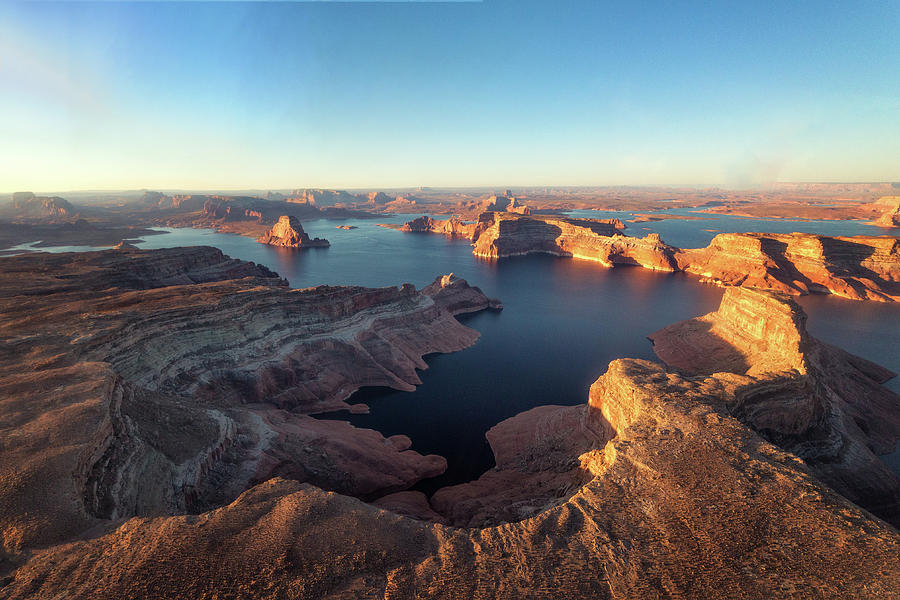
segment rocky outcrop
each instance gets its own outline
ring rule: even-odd
[[[707,248],[680,250],[675,255],[679,269],[700,277],[704,281],[720,285],[750,287],[798,295],[813,293],[828,293],[855,300],[900,301],[900,239],[893,237],[833,237],[796,233],[788,234],[728,233],[717,235]]]
[[[466,223],[455,217],[445,220],[438,220],[427,216],[423,216],[406,223],[398,229],[404,232],[429,233],[435,233],[447,236],[453,238],[461,238],[472,239],[476,230],[476,223]]]
[[[872,205],[881,213],[881,216],[874,220],[871,224],[882,227],[895,228],[900,227],[900,196],[886,196],[881,198]]]
[[[493,259],[535,253],[544,253],[577,258],[598,262],[607,267],[618,265],[636,265],[656,270],[667,271],[678,270],[673,256],[676,249],[663,243],[657,234],[651,234],[643,238],[628,237],[620,234],[621,222],[614,220],[575,219],[551,217],[524,217],[507,213],[485,213],[479,221],[479,229],[472,254],[479,257]]]
[[[38,196],[31,192],[17,192],[12,194],[11,203],[1,211],[9,218],[38,219],[57,219],[75,216],[76,211],[72,204],[60,197]]]
[[[266,245],[293,248],[326,247],[331,245],[326,239],[318,238],[311,239],[304,231],[298,219],[291,216],[285,215],[280,217],[278,221],[270,231],[255,240]]]
[[[457,278],[441,277],[420,293],[412,285],[383,289],[322,287],[294,291],[267,268],[228,258],[215,248],[198,247],[147,251],[123,249],[92,253],[31,255],[5,259],[0,278],[0,330],[4,339],[0,356],[0,444],[9,451],[0,452],[0,495],[1,567],[22,561],[33,548],[60,542],[107,521],[135,515],[155,516],[198,512],[229,503],[248,487],[277,475],[368,500],[406,489],[418,481],[444,472],[446,460],[409,450],[409,439],[355,428],[347,423],[314,418],[311,413],[350,407],[344,401],[361,386],[374,385],[410,390],[420,383],[416,370],[426,368],[422,355],[458,350],[475,342],[478,333],[460,324],[452,315],[499,305]]]
[[[594,261],[606,267],[629,265],[670,272],[682,271],[699,277],[703,282],[724,286],[737,286],[769,290],[795,295],[814,293],[832,294],[850,299],[891,302],[900,300],[900,239],[889,236],[832,237],[809,234],[722,233],[716,236],[706,248],[682,249],[666,245],[656,233],[640,238],[625,236],[618,231],[624,227],[619,220],[574,219],[542,216],[525,216],[504,212],[484,212],[472,229],[453,219],[442,221],[422,217],[404,225],[401,230],[433,232],[451,236],[472,237],[474,255],[482,258],[495,259],[534,253],[542,253]]]
[[[810,474],[803,461],[769,443],[727,413],[728,402],[745,381],[740,374],[685,378],[649,361],[615,360],[591,388],[588,406],[549,408],[519,417],[493,435],[504,467],[532,464],[546,448],[561,458],[584,447],[568,447],[567,431],[583,431],[597,441],[595,447],[568,461],[580,463],[585,481],[523,519],[508,511],[517,520],[479,528],[444,527],[419,493],[392,494],[375,502],[418,518],[414,520],[347,497],[278,477],[257,485],[220,509],[196,515],[130,520],[102,535],[39,551],[10,577],[3,593],[9,598],[91,597],[170,598],[254,597],[339,598],[379,595],[388,598],[596,598],[681,597],[708,598],[889,598],[900,584],[900,533],[841,497]]]
[[[875,455],[893,452],[900,437],[900,396],[879,385],[896,374],[809,336],[805,329],[806,316],[802,309],[787,296],[749,289],[728,288],[717,312],[666,327],[650,336],[657,356],[686,375],[711,375],[715,373],[734,373],[746,376],[727,403],[730,413],[772,442],[804,459],[820,478],[848,498],[895,524],[900,524],[900,479]]]
[[[290,203],[296,203],[322,207],[327,206],[333,206],[337,204],[351,204],[360,200],[360,198],[342,190],[304,189],[298,189],[291,192],[290,196],[286,201]],[[364,201],[369,201],[367,196]]]

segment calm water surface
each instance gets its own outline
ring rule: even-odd
[[[358,426],[374,428],[386,435],[409,434],[415,451],[440,454],[448,459],[448,473],[418,486],[428,493],[440,486],[472,480],[495,464],[484,434],[493,425],[524,410],[543,404],[574,404],[586,402],[589,385],[604,372],[609,361],[621,357],[656,359],[645,336],[668,324],[715,310],[721,298],[721,289],[702,285],[684,275],[656,273],[636,268],[603,269],[594,263],[539,255],[489,262],[473,258],[468,242],[426,234],[406,234],[377,226],[372,220],[318,221],[303,223],[308,234],[331,240],[331,248],[296,251],[266,247],[248,238],[205,230],[177,229],[137,244],[145,248],[203,244],[215,246],[232,256],[264,264],[288,278],[293,288],[325,284],[384,286],[410,282],[421,288],[439,275],[453,272],[504,302],[505,310],[461,317],[461,321],[483,334],[474,346],[458,353],[428,356],[429,369],[420,373],[423,383],[414,393],[375,388],[361,390],[352,400],[369,404],[369,415],[329,414],[324,417],[345,419]],[[799,299],[809,315],[809,329],[815,336],[900,372],[900,305],[854,302],[821,295]],[[708,221],[667,221],[647,224],[655,229],[669,228],[666,240],[682,246],[704,246],[714,234],[702,229],[726,227],[721,221],[713,228]],[[794,231],[811,224],[728,217],[746,227],[733,226],[730,230]],[[870,233],[857,222],[827,222],[820,232],[835,235]],[[402,223],[417,215],[397,215],[380,221]],[[356,230],[336,230],[335,224],[356,225]],[[900,472],[900,455],[887,458]],[[896,379],[891,386],[900,392]]]

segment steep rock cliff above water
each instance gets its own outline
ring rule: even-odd
[[[795,295],[814,293],[834,294],[851,300],[900,301],[900,239],[889,236],[832,237],[808,234],[725,233],[717,235],[706,248],[681,249],[665,244],[656,233],[640,238],[620,234],[621,223],[616,220],[607,221],[527,216],[508,213],[488,212],[481,215],[472,232],[473,254],[482,258],[495,259],[534,253],[542,253],[595,261],[606,267],[629,265],[670,272],[684,272],[697,276],[704,282],[724,286],[737,286],[770,290]],[[453,236],[454,226],[451,221],[437,221],[424,217],[404,226],[405,230],[428,231]]]
[[[144,251],[127,249],[75,254],[42,254],[3,259],[0,275],[0,446],[0,530],[3,534],[0,569],[22,561],[34,548],[64,541],[81,532],[130,515],[166,515],[201,511],[230,502],[248,487],[277,475],[368,499],[407,488],[420,479],[441,474],[447,466],[443,457],[419,455],[399,440],[343,423],[312,418],[309,413],[348,407],[345,401],[360,386],[375,385],[411,390],[420,382],[416,370],[426,368],[422,355],[459,350],[475,342],[478,333],[460,324],[452,315],[500,306],[458,278],[440,277],[423,293],[408,284],[398,288],[321,287],[295,291],[267,268],[227,258],[217,249],[200,247]]]
[[[795,295],[814,293],[828,293],[856,300],[900,301],[900,239],[888,236],[831,237],[800,233],[782,234],[746,233],[717,235],[707,248],[680,250],[675,255],[680,270],[696,275],[709,282],[721,285],[759,288]]]
[[[806,332],[806,314],[788,296],[741,288],[728,288],[717,312],[669,326],[651,335],[656,354],[670,366],[691,376],[731,373],[749,376],[752,380],[738,389],[728,403],[729,412],[772,442],[806,460],[813,472],[843,495],[895,524],[900,524],[900,479],[875,455],[891,453],[900,439],[900,397],[880,384],[896,375],[889,370],[813,338]]]
[[[318,238],[311,239],[304,231],[300,222],[296,217],[285,215],[280,217],[278,221],[271,230],[259,237],[256,241],[267,245],[292,248],[323,247],[331,245],[326,239]]]
[[[93,597],[169,598],[256,597],[337,598],[377,596],[387,598],[627,598],[660,597],[725,598],[885,598],[900,587],[900,534],[831,490],[810,474],[803,462],[760,438],[725,410],[729,399],[749,380],[740,374],[687,379],[651,362],[625,359],[614,361],[591,388],[587,407],[551,407],[513,419],[491,441],[513,452],[500,452],[503,470],[522,468],[539,456],[528,447],[544,448],[576,429],[596,441],[594,448],[572,459],[580,464],[583,484],[524,519],[498,523],[490,527],[462,528],[403,517],[348,497],[277,478],[251,488],[229,505],[201,515],[132,519],[99,537],[39,551],[11,577],[4,591],[8,598]],[[416,493],[408,493],[377,501],[426,519],[440,520]]]

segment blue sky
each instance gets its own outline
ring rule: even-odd
[[[900,2],[570,2],[490,1],[480,2],[177,2],[0,2],[0,191],[150,188],[239,188],[672,184],[754,185],[777,181],[900,181]]]

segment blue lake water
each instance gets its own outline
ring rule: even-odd
[[[491,426],[522,411],[543,404],[574,404],[586,402],[589,385],[604,372],[609,361],[621,357],[656,359],[645,336],[666,325],[715,310],[723,290],[703,285],[683,274],[663,274],[636,268],[604,269],[595,263],[538,255],[491,262],[473,258],[469,242],[427,234],[410,234],[379,227],[372,220],[315,221],[303,223],[309,235],[330,239],[332,247],[299,251],[264,246],[249,238],[203,230],[177,229],[137,244],[145,248],[212,244],[232,256],[266,265],[287,278],[293,287],[333,284],[383,286],[410,282],[421,288],[439,275],[453,272],[504,302],[505,310],[465,316],[459,319],[482,334],[475,346],[457,353],[427,357],[429,368],[420,374],[423,382],[414,393],[372,388],[360,391],[352,400],[370,404],[370,415],[331,414],[326,417],[346,419],[358,426],[377,429],[386,435],[409,434],[416,451],[446,456],[450,467],[445,475],[418,485],[427,493],[440,486],[472,480],[494,464],[484,434]],[[824,295],[798,299],[809,314],[809,330],[816,336],[900,372],[900,305],[848,301]],[[683,238],[705,239],[707,234],[689,231],[709,228],[709,221],[668,221],[648,224],[654,227],[674,225],[683,229]],[[746,229],[791,231],[798,223],[752,221]],[[854,225],[825,222],[831,229],[820,231],[829,234],[870,233],[850,230]],[[402,223],[417,215],[394,215],[380,221]],[[887,459],[900,471],[900,453]],[[336,224],[356,225],[354,230],[335,229]],[[900,392],[896,378],[889,386]]]

